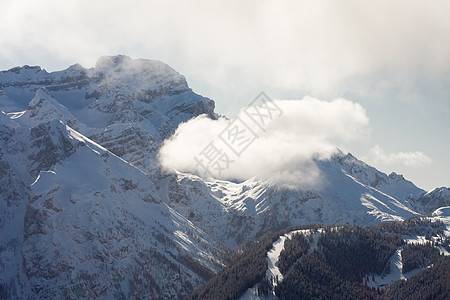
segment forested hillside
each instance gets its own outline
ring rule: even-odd
[[[201,300],[212,299],[236,299],[249,288],[263,280],[266,273],[267,265],[266,256],[274,241],[282,234],[290,229],[278,232],[265,234],[265,236],[258,240],[249,241],[242,247],[241,252],[231,263],[210,280],[202,287],[195,291],[188,299],[197,299]]]
[[[246,291],[250,291],[257,298],[271,295],[280,299],[445,299],[449,295],[450,283],[450,257],[442,255],[448,250],[448,242],[444,234],[444,225],[439,222],[433,222],[425,218],[413,218],[400,223],[386,223],[370,227],[346,226],[313,227],[306,231],[305,228],[293,230],[289,228],[281,232],[268,234],[259,240],[248,244],[234,262],[214,277],[205,285],[193,293],[189,299],[239,299]],[[275,242],[286,233],[289,233],[276,263],[282,275],[278,277],[267,277],[267,253]],[[372,286],[375,278],[385,279],[393,276],[394,269],[399,265],[392,265],[392,260],[400,252],[400,272],[406,276],[408,280],[394,280],[388,285]],[[426,238],[424,243],[410,242],[413,234]]]

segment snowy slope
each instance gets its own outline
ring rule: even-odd
[[[164,135],[171,134],[179,123],[206,111],[210,100],[194,94],[188,87],[183,77],[163,63],[150,61],[143,63],[143,69],[127,69],[129,80],[121,79],[121,65],[130,63],[131,59],[119,56],[119,61],[109,58],[102,58],[97,69],[86,70],[77,64],[62,72],[48,73],[38,67],[22,67],[0,73],[0,102],[2,112],[0,116],[0,171],[1,175],[0,204],[0,296],[10,298],[132,298],[180,298],[204,282],[209,273],[219,270],[223,265],[222,258],[226,249],[162,201],[152,175],[159,170],[151,162]],[[154,102],[164,98],[173,104],[172,96],[177,96],[179,107],[155,106],[136,99],[136,94],[142,90],[159,92],[153,95]],[[71,125],[105,143],[130,161],[121,158],[67,125]],[[135,86],[137,78],[141,78],[140,86]],[[159,120],[146,115],[160,115]],[[140,164],[140,170],[132,164]]]
[[[429,214],[442,207],[446,207],[450,206],[450,188],[444,187],[440,187],[428,192],[423,194],[419,197],[411,201],[416,210],[425,214]]]
[[[445,206],[447,207],[442,207],[438,209],[435,210],[432,214],[432,219],[434,220],[438,220],[444,223],[446,227],[445,235],[448,237],[450,237],[450,206]]]
[[[395,173],[394,172],[388,175],[361,161],[349,153],[346,155],[340,151],[339,151],[338,155],[334,156],[334,160],[342,166],[342,170],[347,174],[355,178],[364,185],[372,187],[399,200],[405,205],[411,208],[410,201],[422,195],[425,191],[419,188],[402,176]]]
[[[183,264],[186,255],[215,271],[222,266],[220,262],[212,253],[222,251],[207,235],[161,202],[156,196],[155,187],[146,175],[98,145],[90,142],[74,131],[69,130],[71,138],[84,143],[77,152],[48,170],[41,172],[31,187],[31,198],[25,211],[25,228],[23,252],[26,272],[34,291],[41,297],[61,298],[70,295],[74,297],[116,297],[122,295],[127,298],[138,295],[150,297],[175,297],[189,293],[186,284],[196,286],[203,282],[202,278]],[[46,249],[45,255],[38,249]]]
[[[178,173],[176,178],[172,176],[167,176],[169,195],[161,199],[169,199],[169,205],[184,215],[197,225],[233,247],[248,239],[252,238],[271,228],[279,228],[309,224],[349,224],[371,225],[383,221],[399,221],[419,214],[409,207],[404,199],[397,199],[363,182],[369,176],[376,177],[370,172],[379,172],[372,168],[363,170],[365,175],[361,180],[348,173],[348,164],[342,162],[346,156],[342,154],[338,154],[330,160],[317,162],[319,168],[324,176],[324,184],[317,190],[292,190],[280,188],[267,182],[253,179],[240,183],[235,183],[217,180],[209,182],[205,182],[194,175]],[[406,184],[407,188],[403,189],[399,185],[398,190],[399,195],[411,194],[418,191],[417,187]],[[217,223],[222,225],[217,228]]]
[[[116,297],[121,295],[127,298],[139,295],[147,297],[177,297],[188,294],[194,287],[205,281],[198,269],[204,268],[215,272],[223,266],[219,255],[225,250],[205,233],[160,201],[156,187],[145,173],[60,122],[53,121],[46,124],[50,128],[50,132],[43,132],[44,136],[57,139],[53,144],[46,140],[38,145],[43,149],[65,146],[68,151],[48,167],[38,164],[42,169],[31,184],[18,186],[16,191],[24,194],[16,200],[7,194],[2,203],[2,237],[2,288],[7,289],[11,296],[33,296],[45,298]],[[28,146],[36,152],[42,153],[32,140]],[[30,166],[34,166],[39,160],[33,157]],[[60,136],[51,132],[58,129]]]

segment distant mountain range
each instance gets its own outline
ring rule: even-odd
[[[339,151],[328,160],[316,162],[326,181],[317,189],[290,189],[278,187],[270,182],[253,178],[243,182],[203,179],[193,174],[165,171],[158,163],[157,154],[165,139],[169,138],[181,123],[203,114],[215,120],[214,102],[193,92],[183,76],[162,62],[118,56],[100,58],[94,68],[86,69],[76,64],[63,71],[49,73],[39,67],[23,66],[0,72],[0,298],[181,298],[189,294],[226,265],[238,246],[269,231],[306,224],[347,224],[372,225],[387,221],[401,221],[410,217],[437,214],[446,219],[450,200],[450,189],[441,187],[428,193],[396,173],[386,175],[351,155]]]

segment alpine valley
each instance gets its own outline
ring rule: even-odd
[[[111,56],[99,58],[94,68],[87,69],[77,64],[62,71],[48,73],[39,67],[23,66],[0,72],[0,299],[139,299],[181,299],[185,297],[210,298],[202,288],[219,281],[218,276],[245,260],[235,259],[247,251],[263,253],[263,272],[232,293],[211,298],[248,298],[277,297],[291,299],[288,292],[271,287],[271,292],[257,293],[256,283],[264,282],[266,268],[273,275],[287,275],[283,284],[294,284],[294,265],[300,256],[281,272],[273,273],[270,264],[286,257],[281,254],[286,240],[303,233],[304,256],[321,250],[322,254],[305,259],[302,274],[309,264],[324,264],[324,268],[338,268],[327,256],[330,243],[339,244],[338,238],[351,241],[356,250],[366,235],[375,234],[374,242],[389,245],[380,263],[394,259],[408,242],[428,239],[441,253],[446,254],[450,232],[450,189],[443,187],[427,192],[396,173],[386,174],[339,150],[329,159],[316,161],[327,184],[315,189],[288,189],[254,177],[243,182],[205,179],[194,174],[166,170],[158,163],[158,153],[165,140],[173,135],[180,124],[203,114],[214,121],[219,117],[214,110],[214,102],[193,92],[182,75],[160,61]],[[370,287],[386,286],[410,277],[392,275],[395,270],[368,269],[354,278],[345,274],[338,278]],[[381,271],[390,278],[383,285],[375,283]],[[399,239],[378,237],[380,231],[399,235]],[[401,229],[387,229],[384,224],[403,224]],[[431,264],[417,266],[416,277]],[[342,236],[334,234],[337,228],[341,228]],[[268,247],[254,251],[257,244]],[[371,273],[375,280],[364,280]],[[279,250],[275,258],[271,250]]]

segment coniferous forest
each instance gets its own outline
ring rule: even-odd
[[[425,218],[413,218],[401,223],[385,223],[371,227],[362,227],[350,225],[318,228],[313,226],[307,233],[293,233],[286,239],[277,264],[284,278],[281,282],[276,278],[266,278],[267,262],[267,251],[271,249],[273,243],[282,235],[294,229],[290,228],[276,233],[269,233],[241,248],[240,253],[233,262],[191,295],[188,299],[237,299],[251,288],[260,296],[273,295],[279,299],[448,299],[450,292],[450,256],[443,256],[437,246],[444,250],[448,245],[444,232],[444,224],[437,222],[431,222]],[[386,286],[369,287],[367,282],[375,276],[383,278],[391,272],[390,259],[400,249],[403,266],[402,272],[406,273],[415,270],[416,274],[406,280],[398,280]],[[419,244],[407,243],[403,235],[412,233],[423,236],[430,242]]]
[[[407,299],[415,300],[424,299],[450,299],[450,256],[439,256],[436,260],[431,268],[428,268],[405,281],[403,280],[394,282],[383,290],[382,299],[390,299],[394,300]]]
[[[250,287],[262,281],[266,274],[267,264],[266,258],[268,252],[271,248],[273,243],[277,240],[280,235],[284,234],[287,230],[278,232],[265,234],[261,239],[247,242],[240,251],[241,253],[226,267],[210,280],[203,286],[195,291],[188,299],[236,299],[246,291]]]

